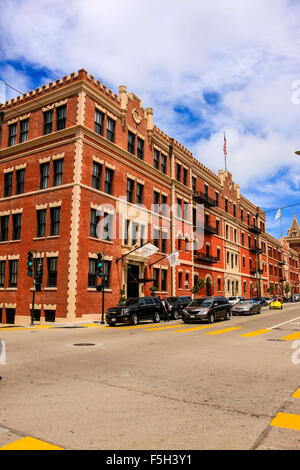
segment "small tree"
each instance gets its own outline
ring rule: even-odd
[[[268,287],[267,291],[269,294],[274,295],[274,285],[271,281],[269,288]]]
[[[197,283],[193,286],[191,290],[192,294],[194,294],[196,295],[200,289],[203,289],[205,285],[205,279],[200,277],[200,278],[197,279]]]
[[[152,286],[154,287],[150,287],[151,295],[151,296],[155,296],[155,294],[158,289],[158,287],[156,286]]]
[[[124,303],[125,299],[125,294],[124,296],[125,292],[125,289],[121,288],[120,291],[120,296],[119,303],[122,303],[120,304]]]
[[[286,282],[284,288],[285,295],[288,296],[289,293],[291,289],[290,286],[289,282]]]

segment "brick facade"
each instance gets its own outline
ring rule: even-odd
[[[101,293],[96,292],[94,270],[97,253],[104,253],[105,270],[110,270],[109,283],[105,291],[105,309],[119,301],[121,289],[139,295],[150,295],[153,282],[132,282],[137,279],[156,279],[159,296],[190,295],[191,289],[198,278],[205,278],[206,285],[197,295],[213,294],[254,296],[267,294],[270,283],[274,283],[276,295],[281,293],[285,282],[290,282],[293,292],[299,292],[299,253],[285,239],[277,240],[265,233],[265,213],[241,195],[229,172],[220,170],[217,175],[196,160],[188,150],[153,124],[152,108],[143,108],[140,99],[120,85],[118,97],[84,70],[0,105],[2,121],[0,139],[0,306],[3,322],[15,314],[15,321],[30,316],[33,279],[27,276],[27,251],[38,250],[35,255],[43,259],[43,289],[35,294],[35,308],[43,321],[54,315],[56,320],[83,318],[98,318],[101,310]],[[124,257],[130,251],[135,240],[151,241],[158,236],[159,251],[148,259],[135,252]],[[179,250],[180,265],[171,268],[164,255]],[[24,137],[24,123],[28,119],[28,132]],[[141,201],[144,209],[135,205]],[[129,222],[129,234],[124,234]],[[17,228],[21,220],[21,233]],[[157,211],[154,203],[161,206]]]

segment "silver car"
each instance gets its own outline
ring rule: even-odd
[[[237,304],[233,305],[231,311],[232,315],[241,315],[246,314],[250,315],[259,314],[261,313],[261,307],[259,303],[251,299],[247,300],[246,298],[246,300],[242,300],[237,303]]]

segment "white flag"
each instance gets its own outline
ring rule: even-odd
[[[137,253],[145,257],[146,257],[150,256],[158,251],[158,248],[153,245],[154,244],[148,243],[146,244],[138,249],[139,250],[136,250]]]
[[[275,219],[275,221],[278,220],[281,216],[281,209],[282,208],[278,209]]]
[[[174,252],[167,256],[167,258],[171,267],[175,266],[181,263],[180,262],[178,259],[179,255],[179,254],[178,250],[177,252]]]

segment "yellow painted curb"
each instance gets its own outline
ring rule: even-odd
[[[63,448],[54,445],[47,442],[45,442],[28,436],[26,437],[21,439],[0,448],[0,450],[63,450]]]
[[[294,398],[300,398],[300,389],[296,390],[296,392],[291,396]]]

